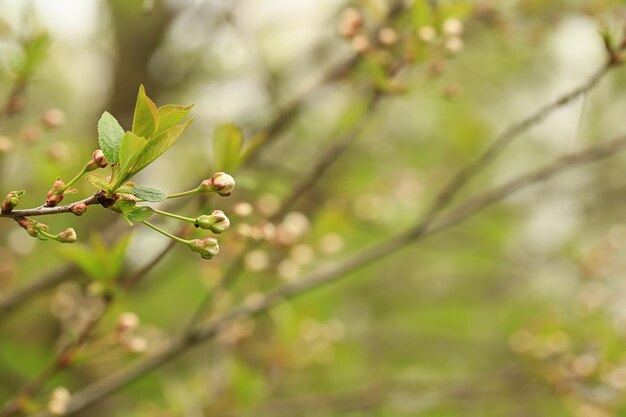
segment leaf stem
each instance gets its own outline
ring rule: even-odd
[[[144,220],[144,221],[140,222],[165,236],[166,236],[180,243],[187,245],[189,245],[188,241],[184,239],[178,237],[174,235],[169,233],[162,229]]]
[[[87,165],[85,165],[79,173],[67,183],[65,185],[62,191],[65,191],[70,187],[84,175],[87,171]]]
[[[176,219],[186,222],[191,223],[195,223],[196,219],[178,215],[164,211],[163,211],[156,209],[152,209],[155,213],[159,214]]]
[[[200,191],[200,187],[195,188],[195,189],[183,192],[172,194],[167,196],[166,198],[169,199],[177,198],[195,194],[199,192]]]

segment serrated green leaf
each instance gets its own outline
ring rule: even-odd
[[[105,111],[102,115],[98,123],[98,139],[100,147],[109,163],[113,164],[119,160],[120,145],[125,132],[113,115]]]
[[[178,125],[188,116],[194,105],[183,106],[185,105],[165,105],[158,108],[158,116],[159,122],[158,129],[155,136],[163,132],[168,129]]]
[[[142,154],[146,145],[147,141],[145,138],[137,136],[132,132],[126,132],[121,143],[119,156],[120,166],[119,180],[117,178],[117,186],[131,178],[137,171],[132,170],[134,166]]]
[[[167,197],[165,193],[157,189],[152,188],[148,187],[139,186],[134,186],[124,192],[131,194],[143,200],[150,202],[157,202],[164,201]]]
[[[93,185],[96,188],[100,190],[105,190],[108,188],[108,184],[106,180],[98,175],[96,174],[90,174],[85,177],[87,181]]]
[[[143,85],[140,86],[135,107],[132,128],[132,132],[136,135],[140,137],[150,138],[155,132],[158,126],[158,111],[154,102],[149,98],[147,96]]]
[[[191,119],[185,123],[168,129],[150,140],[146,145],[143,153],[135,165],[134,170],[135,173],[139,172],[159,157],[174,144],[193,120]]]
[[[215,128],[213,138],[214,158],[215,170],[228,172],[233,170],[239,166],[241,160],[243,144],[243,132],[238,126],[232,123],[226,123]]]

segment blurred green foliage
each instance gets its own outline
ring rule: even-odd
[[[0,0],[0,20],[9,28],[0,35],[0,92],[10,106],[0,119],[0,182],[3,190],[27,189],[20,206],[37,207],[57,175],[67,179],[77,172],[98,145],[97,120],[105,109],[127,126],[132,119],[136,89],[143,82],[156,102],[194,103],[194,124],[168,154],[138,174],[137,182],[170,193],[192,188],[216,170],[234,171],[238,187],[231,198],[218,201],[230,218],[234,232],[220,239],[221,253],[209,263],[180,248],[169,251],[132,291],[120,291],[72,366],[51,379],[34,403],[45,408],[53,388],[65,385],[72,393],[159,348],[184,329],[207,293],[215,291],[213,316],[255,294],[298,279],[321,264],[332,262],[408,228],[455,172],[474,158],[504,128],[586,80],[606,59],[601,32],[607,28],[620,40],[626,11],[618,0],[413,1],[407,10],[389,18],[390,2],[208,1],[157,2],[146,15],[138,1],[35,2],[31,8],[8,0]],[[623,155],[533,187],[443,233],[428,238],[366,268],[353,271],[336,284],[285,303],[266,314],[227,326],[214,341],[192,350],[80,415],[173,416],[496,416],[533,415],[599,417],[624,415],[626,386],[624,253],[625,249]],[[53,230],[75,227],[81,240],[72,248],[34,240],[7,218],[0,223],[0,300],[74,259],[80,265],[62,283],[21,304],[15,311],[0,311],[0,399],[4,403],[45,368],[60,346],[77,335],[87,320],[103,308],[94,280],[140,270],[169,243],[145,228],[117,222],[113,213],[93,207],[83,216],[50,216],[44,220]],[[625,70],[617,68],[598,87],[527,132],[458,196],[457,202],[560,156],[623,134]],[[308,173],[323,152],[358,128],[356,140],[282,219],[266,224],[297,181]],[[341,37],[336,30],[348,6],[358,8],[368,44]],[[242,272],[229,291],[216,291],[223,274],[246,246]],[[130,340],[116,339],[119,316],[133,311],[142,321]],[[386,46],[377,36],[381,27],[392,27],[398,39]],[[44,116],[53,108],[62,109],[67,119],[57,126]],[[350,58],[354,63],[334,74],[329,71]],[[84,181],[76,186],[84,197],[93,189]],[[461,32],[455,34],[450,20],[461,22]],[[193,199],[181,211],[196,212]],[[176,223],[163,221],[162,226],[173,231]],[[65,29],[53,22],[65,15]],[[216,201],[200,201],[209,211]]]

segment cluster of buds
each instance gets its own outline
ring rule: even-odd
[[[61,232],[55,235],[49,234],[49,227],[45,224],[41,223],[29,218],[24,217],[20,217],[15,220],[30,236],[35,237],[41,240],[46,240],[50,239],[55,240],[61,243],[75,243],[77,239],[76,231],[72,228],[68,228]]]
[[[116,340],[119,343],[130,352],[135,354],[144,353],[147,349],[148,346],[146,338],[137,334],[137,332],[140,322],[139,318],[135,313],[129,312],[125,312],[118,317],[115,333]]]
[[[339,34],[350,41],[353,49],[359,53],[365,53],[373,49],[373,43],[376,43],[386,47],[392,46],[398,43],[399,37],[396,31],[390,27],[384,27],[379,30],[377,34],[377,39],[373,42],[370,39],[367,34],[363,31],[364,27],[364,18],[361,11],[354,7],[348,7],[343,12],[337,28]]]
[[[199,191],[204,192],[216,192],[218,195],[226,197],[231,195],[234,189],[235,185],[235,181],[233,177],[223,172],[218,172],[213,174],[211,178],[206,180],[202,181],[199,187]]]
[[[50,398],[47,405],[48,410],[50,414],[57,415],[65,415],[68,410],[68,406],[71,399],[71,394],[66,388],[62,387],[57,387],[51,394]]]
[[[209,214],[202,215],[196,218],[187,217],[161,210],[150,208],[148,213],[155,213],[169,217],[192,224],[197,228],[210,231],[216,234],[220,234],[230,228],[230,220],[222,210],[214,210]],[[167,196],[167,198],[176,198],[196,194],[215,193],[221,196],[230,196],[234,190],[235,184],[234,178],[230,175],[223,172],[216,172],[210,178],[205,180],[196,188],[192,190]],[[144,224],[156,231],[178,242],[186,245],[194,252],[200,253],[201,257],[205,259],[212,259],[219,251],[219,245],[217,240],[211,237],[199,239],[186,240],[171,234],[150,223],[143,221]],[[120,211],[137,210],[145,210],[145,207],[137,207],[135,204],[136,200],[132,200],[131,204],[123,203],[128,207],[132,207],[123,209]]]

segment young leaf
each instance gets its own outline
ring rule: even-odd
[[[136,135],[141,137],[150,138],[155,132],[158,126],[158,111],[156,106],[152,100],[148,98],[145,92],[144,86],[140,85],[139,91],[134,112],[133,124],[132,125],[132,132]]]
[[[146,220],[152,216],[155,212],[149,207],[144,206],[140,207],[136,207],[132,210],[128,212],[123,214],[126,218],[132,222],[140,222]]]
[[[132,177],[137,172],[132,169],[143,152],[147,142],[145,138],[137,136],[132,132],[126,132],[121,143],[119,156],[120,166],[120,172],[116,184],[118,186]]]
[[[137,185],[124,192],[126,192],[133,195],[143,200],[150,202],[159,202],[164,200],[168,197],[163,192],[157,189],[152,188],[148,187],[138,186]]]
[[[134,173],[137,173],[154,161],[172,146],[178,139],[193,120],[191,119],[185,123],[168,129],[150,140],[146,145],[144,151],[134,167]]]
[[[136,202],[131,200],[119,200],[114,204],[120,211],[122,215],[132,227],[133,222],[139,222],[147,219],[153,215],[154,211],[149,207],[142,206],[140,207],[136,206]]]
[[[109,185],[105,179],[96,174],[90,174],[86,176],[86,180],[91,183],[94,187],[100,190],[105,190],[107,189]]]
[[[177,125],[181,123],[188,115],[192,109],[193,105],[186,106],[182,105],[165,105],[158,108],[158,116],[159,122],[158,129],[155,135],[156,136],[164,131]]]
[[[124,135],[124,131],[116,119],[109,113],[105,111],[102,115],[98,123],[98,139],[100,147],[109,163],[113,164],[113,163],[118,162],[118,157],[120,148],[120,144]]]
[[[243,134],[241,129],[236,125],[232,123],[228,123],[216,127],[213,137],[214,156],[215,170],[229,172],[236,168],[240,165],[243,143]]]

